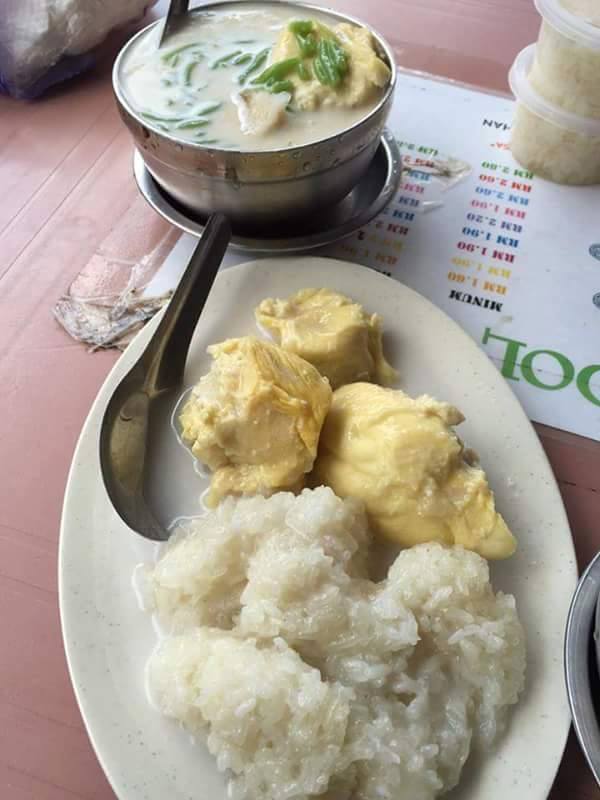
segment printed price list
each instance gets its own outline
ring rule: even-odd
[[[413,226],[426,207],[428,190],[433,175],[425,170],[432,168],[433,160],[438,154],[438,149],[410,142],[400,141],[399,145],[403,154],[412,154],[405,160],[411,165],[403,170],[402,179],[395,197],[374,222],[359,231],[354,240],[343,242],[335,248],[339,256],[365,264],[390,277],[398,264],[408,236]]]
[[[498,158],[481,162],[474,188],[450,265],[447,278],[451,286],[449,297],[454,300],[467,303],[493,311],[500,312],[509,293],[511,280],[517,268],[520,243],[526,226],[527,214],[534,186],[532,173],[513,165],[503,164]],[[490,146],[499,150],[498,142]]]

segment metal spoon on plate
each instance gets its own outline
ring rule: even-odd
[[[128,526],[147,538],[159,541],[166,540],[169,534],[157,521],[146,500],[144,489],[147,472],[149,437],[152,421],[181,388],[187,353],[198,319],[207,299],[231,237],[231,228],[225,216],[215,213],[210,218],[203,234],[177,287],[154,333],[142,355],[116,388],[106,408],[100,431],[100,464],[105,487],[118,514]]]

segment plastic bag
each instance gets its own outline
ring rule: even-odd
[[[21,98],[35,98],[49,87],[88,69],[94,64],[94,49],[111,30],[142,17],[146,9],[154,4],[156,0],[0,0],[0,91]]]

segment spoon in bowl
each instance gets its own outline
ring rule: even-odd
[[[149,448],[149,435],[155,419],[161,416],[161,411],[180,393],[187,353],[198,319],[207,299],[231,237],[230,225],[225,216],[215,213],[209,219],[203,234],[177,287],[158,325],[140,358],[118,385],[107,405],[100,429],[100,464],[105,487],[116,511],[128,526],[148,539],[162,541],[168,539],[168,532],[158,523],[147,502],[144,490],[147,473],[147,460]]]
[[[184,25],[187,14],[189,5],[189,0],[171,0],[162,30],[159,42],[159,48],[164,44],[171,35],[175,33]]]

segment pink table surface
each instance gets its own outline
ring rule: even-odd
[[[118,355],[110,351],[91,354],[68,338],[51,317],[50,307],[92,256],[101,261],[117,246],[142,254],[166,233],[166,227],[138,197],[131,173],[131,143],[117,116],[110,89],[110,63],[124,36],[119,35],[106,45],[100,65],[91,73],[34,105],[0,98],[0,467],[0,796],[4,800],[109,800],[114,796],[93,754],[70,686],[61,640],[57,596],[57,547],[62,498],[71,457],[81,427],[99,387]],[[359,15],[384,32],[393,45],[399,64],[498,90],[507,90],[506,72],[517,51],[536,38],[539,21],[531,0],[344,0],[330,5]],[[600,444],[541,426],[536,427],[557,477],[570,520],[581,568],[585,566],[600,546]],[[589,800],[600,796],[572,735],[551,795],[552,800]]]

